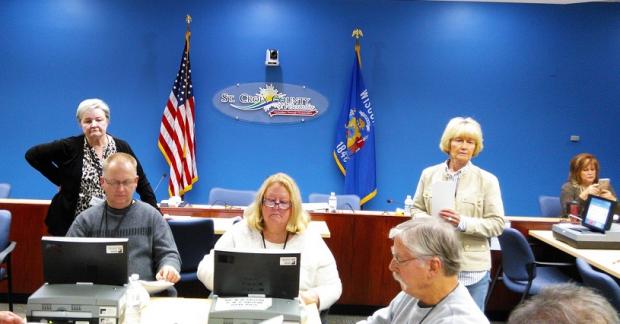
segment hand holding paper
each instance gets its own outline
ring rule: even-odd
[[[431,215],[440,217],[439,212],[443,209],[455,209],[455,200],[456,182],[452,181],[438,181],[440,182],[433,183],[431,187],[432,195],[431,207],[432,207]]]

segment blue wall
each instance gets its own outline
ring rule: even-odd
[[[185,199],[193,203],[205,203],[211,186],[256,189],[267,175],[282,170],[297,179],[305,198],[311,192],[342,191],[342,178],[331,156],[336,120],[347,91],[353,55],[352,28],[363,28],[362,51],[365,79],[373,101],[376,119],[378,196],[366,205],[370,209],[393,209],[385,199],[403,200],[405,195],[414,191],[422,168],[446,159],[437,144],[446,122],[453,116],[474,116],[483,126],[486,148],[473,162],[499,176],[508,215],[538,215],[538,194],[557,194],[567,175],[568,161],[574,154],[588,150],[601,158],[602,174],[620,187],[620,176],[617,128],[620,115],[620,3],[599,3],[572,5],[502,4],[402,1],[245,1],[153,1],[89,0],[30,1],[4,0],[0,12],[0,93],[2,97],[0,127],[4,140],[0,148],[0,181],[13,183],[13,197],[50,199],[56,189],[24,161],[23,154],[29,146],[81,132],[74,118],[76,105],[86,97],[100,97],[108,102],[113,112],[109,133],[129,141],[154,185],[168,169],[156,145],[161,116],[182,53],[185,13],[193,15],[191,48],[195,95],[197,99],[197,159],[200,179]],[[217,111],[210,102],[216,91],[236,83],[268,81],[274,78],[311,87],[329,98],[330,109],[317,120],[295,125],[262,125],[235,121]],[[265,48],[279,48],[282,66],[276,76],[263,65]],[[167,198],[164,184],[156,191],[159,199]],[[579,144],[568,141],[571,134],[582,136]]]

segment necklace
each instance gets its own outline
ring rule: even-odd
[[[438,305],[442,302],[458,287],[458,282],[457,285],[446,295],[442,298],[434,305],[431,308],[424,316],[420,321],[419,324],[422,324],[424,321],[430,314],[435,308]],[[418,300],[418,304],[419,306],[419,302]]]
[[[105,236],[110,235],[108,236],[116,235],[121,225],[125,219],[127,217],[125,217],[131,207],[135,202],[136,201],[132,199],[130,205],[125,208],[124,209],[120,219],[118,223],[113,230],[114,231],[108,232],[108,207],[107,200],[104,204],[104,209],[102,217],[100,224],[100,232],[102,228],[102,223],[103,223],[105,219],[105,228],[103,234]]]
[[[287,230],[284,244],[283,249],[284,251],[286,248],[287,243],[288,241],[289,233]],[[264,249],[266,249],[266,244],[263,232],[261,230],[261,233],[262,241]]]

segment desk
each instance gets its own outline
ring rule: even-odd
[[[620,250],[604,250],[582,249],[577,249],[567,244],[555,239],[553,236],[552,231],[530,230],[529,235],[542,241],[560,250],[577,258],[578,257],[583,259],[590,264],[613,276],[620,279]]]
[[[333,213],[322,211],[309,212],[313,221],[324,221],[329,229],[330,235],[325,241],[335,258],[343,286],[343,293],[337,304],[355,305],[386,306],[401,289],[394,280],[388,268],[391,258],[390,248],[393,242],[388,238],[389,229],[410,218],[379,211],[354,211],[346,210]],[[43,284],[41,244],[40,237],[48,234],[44,222],[50,200],[15,199],[0,199],[0,209],[9,209],[13,215],[10,239],[18,243],[13,254],[13,289],[16,294],[29,295]],[[242,208],[221,207],[205,205],[194,205],[190,207],[161,207],[162,212],[166,214],[218,218],[232,218],[243,214]],[[553,223],[558,223],[558,218],[548,218],[508,216],[507,220],[511,221],[511,226],[521,231],[524,235],[528,235],[528,229],[550,229]],[[502,298],[494,298],[487,308],[492,309],[502,302]],[[495,267],[498,263],[499,251],[493,251],[493,260]],[[0,292],[6,292],[6,280],[0,283]]]
[[[223,234],[230,228],[234,225],[235,218],[212,218],[214,225],[214,234],[219,235]],[[327,225],[326,221],[310,221],[309,227],[318,232],[324,238],[330,238],[331,234]],[[195,216],[189,216],[167,215],[167,214],[163,216],[168,219],[175,219],[181,220],[190,218]]]
[[[141,323],[176,324],[201,324],[208,323],[208,316],[211,303],[211,299],[180,298],[158,297],[151,297],[149,304],[143,309]],[[314,324],[321,324],[319,313],[315,304],[305,305],[306,318],[301,323]]]

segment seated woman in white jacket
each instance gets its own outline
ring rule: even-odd
[[[318,232],[307,228],[311,218],[302,208],[300,191],[292,178],[284,173],[277,173],[267,178],[257,193],[254,203],[250,205],[244,214],[244,220],[237,223],[220,238],[215,245],[215,249],[230,248],[250,249],[255,248],[296,250],[301,252],[300,288],[300,297],[305,304],[315,303],[320,310],[326,310],[338,300],[342,292],[342,287],[334,257]],[[204,256],[198,267],[198,277],[209,290],[213,290],[213,252]]]

